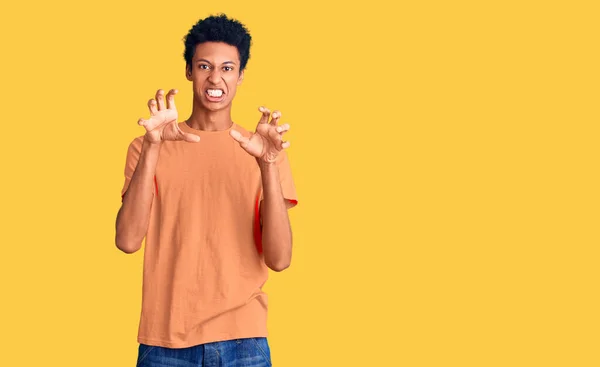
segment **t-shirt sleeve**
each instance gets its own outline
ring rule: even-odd
[[[130,184],[133,175],[137,166],[141,153],[143,141],[143,136],[135,138],[128,147],[124,172],[125,180],[121,192],[121,199],[123,200],[125,194]]]
[[[280,154],[276,163],[277,163],[279,174],[282,191],[284,197],[288,202],[288,207],[292,207],[298,204],[298,200],[295,185],[292,174],[290,163],[286,152],[284,149]]]

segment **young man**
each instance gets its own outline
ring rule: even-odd
[[[250,55],[251,36],[242,24],[221,14],[201,20],[191,28],[185,39],[186,76],[193,88],[193,110],[187,121],[179,122],[174,100],[176,90],[157,92],[155,98],[149,101],[150,117],[137,122],[146,129],[145,134],[133,140],[128,149],[121,206],[116,221],[116,246],[126,253],[137,252],[145,236],[142,309],[138,333],[138,366],[192,365],[197,366],[271,366],[270,351],[267,339],[267,295],[261,290],[268,277],[268,269],[281,272],[291,264],[292,236],[287,210],[297,204],[296,193],[285,149],[290,145],[281,138],[290,125],[278,125],[282,113],[260,107],[261,117],[255,132],[251,133],[232,121],[231,109],[236,90],[243,80],[245,67]]]

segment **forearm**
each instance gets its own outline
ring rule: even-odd
[[[263,191],[263,201],[261,205],[262,229],[262,237],[263,251],[265,258],[265,262],[270,269],[277,271],[282,271],[290,265],[292,253],[292,235],[287,208],[282,191],[277,167],[274,163],[270,164],[262,162],[259,162],[262,177]]]
[[[116,227],[116,246],[124,252],[129,253],[135,252],[141,248],[141,244],[149,225],[151,207],[153,198],[153,181],[160,150],[160,143],[153,144],[144,140],[138,163],[126,192],[120,209],[117,216]]]

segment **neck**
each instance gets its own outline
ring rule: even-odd
[[[224,109],[216,111],[207,110],[202,104],[194,103],[192,113],[186,122],[191,128],[206,131],[216,131],[227,130],[232,126],[233,122],[231,118],[231,105]]]

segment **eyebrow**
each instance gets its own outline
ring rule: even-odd
[[[201,58],[196,61],[197,63],[200,62],[205,62],[212,65],[213,64],[209,61],[205,59],[203,59]],[[225,64],[235,64],[233,65],[237,64],[233,61],[227,61],[223,62],[223,66]]]

